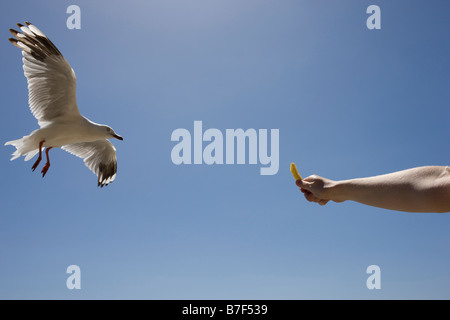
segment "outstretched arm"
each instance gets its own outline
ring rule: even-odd
[[[331,200],[338,202],[351,200],[372,206],[394,210],[410,212],[450,212],[450,167],[438,166],[426,166],[396,172],[388,174],[371,177],[339,181],[335,181],[315,175],[308,177],[303,180],[297,180],[296,183],[304,194],[307,200],[324,205]]]

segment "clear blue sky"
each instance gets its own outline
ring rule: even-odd
[[[450,73],[450,1],[346,1],[205,0],[157,1],[1,1],[0,6],[0,94],[2,101],[0,124],[0,144],[26,135],[39,126],[28,109],[26,81],[22,69],[20,51],[6,40],[16,22],[31,21],[55,43],[76,72],[78,105],[82,114],[94,121],[110,125],[126,140],[114,142],[118,155],[117,181],[104,189],[96,188],[96,178],[80,160],[61,150],[51,150],[52,166],[43,180],[38,172],[30,172],[33,162],[9,161],[13,147],[0,147],[2,205],[0,217],[0,298],[116,299],[385,299],[450,298],[449,214],[407,214],[369,207],[350,202],[320,206],[304,201],[289,171],[289,162],[296,162],[302,176],[317,174],[336,180],[380,174],[423,165],[449,165]],[[259,165],[174,165],[171,160],[171,132],[179,127],[193,131],[194,120],[202,120],[204,129],[280,129],[280,170],[276,176],[260,176]],[[66,268],[73,264],[81,266],[82,290],[66,289]],[[382,290],[366,289],[366,267],[376,264],[381,268]],[[81,7],[81,30],[66,29],[66,8],[73,3]],[[366,29],[366,8],[373,3],[381,7],[381,30]]]

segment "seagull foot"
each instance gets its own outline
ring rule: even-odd
[[[32,167],[32,168],[33,173],[38,166],[41,161],[42,157],[39,157]]]
[[[50,163],[46,163],[41,172],[42,173],[42,177],[44,178],[50,166]]]
[[[45,141],[46,140],[42,140],[41,142],[40,140],[39,147],[39,156],[37,160],[32,167],[32,168],[33,173],[41,161],[42,159],[42,148]],[[48,154],[47,152],[47,156],[48,158]]]

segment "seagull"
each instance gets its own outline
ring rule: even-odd
[[[13,145],[17,150],[12,154],[11,161],[23,156],[27,162],[39,153],[38,159],[32,167],[33,172],[37,168],[42,159],[42,151],[45,151],[47,161],[41,172],[44,178],[50,166],[49,151],[53,148],[60,148],[84,160],[85,165],[98,176],[98,186],[103,187],[114,181],[117,169],[116,149],[108,139],[114,138],[124,140],[111,127],[95,123],[82,116],[79,111],[76,100],[76,79],[74,71],[58,49],[40,30],[29,22],[25,22],[26,26],[19,23],[17,25],[21,32],[9,28],[15,38],[8,38],[11,43],[22,50],[24,75],[27,79],[29,95],[28,103],[32,113],[37,120],[40,128],[17,140],[6,142],[5,145]]]

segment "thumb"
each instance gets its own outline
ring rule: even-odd
[[[301,188],[305,189],[309,191],[311,191],[311,187],[312,183],[311,182],[300,179],[296,181],[296,185]]]

